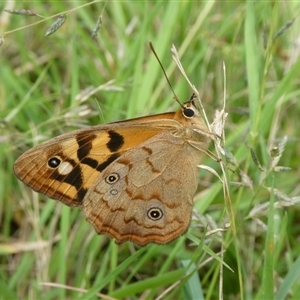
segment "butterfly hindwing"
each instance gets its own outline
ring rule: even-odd
[[[193,203],[193,196],[197,188],[197,167],[200,157],[193,155],[195,150],[186,148],[184,142],[172,136],[171,132],[163,132],[127,152],[108,166],[87,193],[83,208],[86,217],[93,225],[98,233],[106,233],[115,238],[120,243],[130,239],[141,246],[150,242],[154,242],[163,244],[172,240],[186,231],[190,222]]]

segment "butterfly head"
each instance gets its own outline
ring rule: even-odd
[[[199,118],[203,119],[200,116],[199,111],[196,106],[195,103],[196,98],[195,94],[193,94],[190,99],[190,100],[181,105],[181,115],[185,118],[183,119],[188,119],[190,120],[195,118]]]
[[[189,119],[193,119],[195,116],[199,116],[199,113],[197,108],[195,104],[196,96],[197,95],[193,94],[190,99],[190,100],[181,105],[181,112],[184,117],[185,118]]]
[[[197,114],[198,116],[198,112],[196,108],[192,102],[190,101],[183,104],[182,110],[182,114],[185,118],[189,119],[193,119]]]
[[[201,116],[199,110],[196,106],[195,99],[196,101],[196,96],[193,94],[190,100],[181,105],[181,107],[175,114],[174,118],[177,122],[181,124],[180,129],[178,128],[176,135],[188,140],[194,140],[198,141],[200,140],[206,144],[210,141],[208,137],[209,135],[206,124]]]

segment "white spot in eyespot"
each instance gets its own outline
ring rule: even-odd
[[[68,162],[65,162],[61,163],[58,169],[59,174],[62,175],[66,175],[70,173],[73,169],[73,166]]]

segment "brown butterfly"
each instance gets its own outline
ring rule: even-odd
[[[195,95],[189,101],[183,104],[177,112],[171,112],[143,117],[96,126],[67,133],[52,139],[26,152],[18,158],[14,165],[14,171],[17,177],[35,191],[40,192],[69,206],[76,206],[83,210],[86,218],[94,227],[98,234],[104,233],[115,239],[117,243],[132,241],[142,246],[150,243],[165,244],[185,233],[189,226],[193,207],[193,197],[197,189],[198,181],[198,171],[197,166],[206,150],[210,139],[210,134],[195,105]]]

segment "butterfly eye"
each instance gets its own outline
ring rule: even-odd
[[[109,184],[113,184],[117,182],[120,178],[119,174],[115,173],[113,173],[111,174],[105,178],[105,181]]]
[[[161,209],[157,207],[154,207],[150,209],[147,212],[147,214],[148,218],[152,220],[152,221],[156,221],[160,220],[163,216],[163,211]]]
[[[183,111],[183,115],[187,118],[191,118],[194,117],[195,113],[195,111],[193,109],[185,107]]]
[[[48,165],[49,167],[54,169],[58,167],[61,163],[61,159],[57,157],[51,157],[48,161]]]

